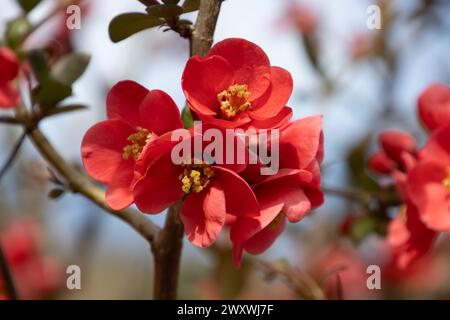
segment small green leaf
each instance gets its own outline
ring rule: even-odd
[[[114,42],[118,42],[127,38],[137,33],[146,29],[151,28],[163,24],[164,20],[159,18],[142,13],[126,13],[115,17],[110,23],[109,28],[109,33],[110,39]]]
[[[186,105],[182,112],[182,119],[184,126],[186,129],[191,128],[194,124],[193,118],[189,107]]]
[[[31,28],[31,24],[27,18],[25,17],[21,17],[17,19],[10,22],[7,26],[6,32],[6,36],[7,42],[10,47],[14,49],[15,48],[23,41],[28,34]]]
[[[27,54],[29,63],[34,74],[39,83],[42,83],[46,81],[48,77],[49,72],[48,67],[48,57],[47,55],[44,51],[36,49],[32,50]]]
[[[83,74],[87,67],[90,61],[90,56],[85,54],[77,53],[72,53],[63,57],[59,60],[56,63],[52,68],[51,73],[54,78],[59,81],[67,85],[71,85]]]
[[[200,0],[185,0],[182,6],[183,10],[183,13],[186,13],[195,11],[199,9],[200,4]]]
[[[17,0],[19,4],[24,11],[28,13],[29,12],[35,8],[41,1],[42,0]]]
[[[60,106],[50,109],[46,114],[46,116],[51,116],[58,115],[64,113],[88,109],[88,107],[84,105],[78,104],[74,104],[72,105]]]
[[[182,14],[183,12],[183,8],[175,4],[163,4],[161,5],[157,5],[149,7],[146,10],[148,14],[152,16],[157,17],[168,19],[176,17]]]
[[[36,96],[36,102],[40,103],[42,106],[49,107],[55,106],[59,102],[70,96],[72,94],[72,90],[71,86],[67,85],[56,80],[50,77],[43,83],[40,86]]]
[[[61,197],[65,192],[65,190],[64,189],[57,188],[50,190],[50,192],[48,194],[48,198],[53,199],[57,199]]]

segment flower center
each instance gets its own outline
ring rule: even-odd
[[[248,86],[244,84],[233,84],[228,89],[223,91],[217,95],[217,99],[219,103],[221,115],[222,119],[233,119],[237,115],[242,112],[247,110],[251,107],[251,103],[247,100],[251,94],[248,90]]]
[[[182,189],[185,194],[189,194],[191,191],[198,193],[202,191],[209,184],[210,180],[214,175],[214,171],[208,166],[210,165],[205,162],[199,164],[183,164],[182,167],[184,168],[182,174],[180,174],[179,178],[182,184]]]
[[[141,127],[137,127],[136,132],[132,134],[127,138],[128,143],[123,149],[123,159],[126,160],[133,159],[137,161],[142,151],[145,146],[149,141],[152,135],[147,129]]]
[[[450,193],[450,167],[446,169],[448,173],[447,178],[445,178],[442,182],[443,185],[447,188],[449,193]]]

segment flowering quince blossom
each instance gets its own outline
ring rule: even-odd
[[[81,150],[84,165],[89,174],[95,179],[107,185],[106,200],[113,209],[119,210],[129,206],[133,203],[133,196],[132,187],[136,179],[135,172],[135,163],[142,155],[149,144],[164,133],[183,127],[178,108],[168,94],[160,90],[148,90],[135,82],[131,81],[123,81],[115,85],[108,94],[106,105],[108,120],[96,124],[89,129],[83,138]]]
[[[233,243],[233,256],[235,265],[239,267],[244,250],[252,254],[259,254],[269,248],[284,229],[286,220],[293,223],[298,222],[312,210],[323,203],[323,195],[321,191],[321,180],[319,166],[323,158],[322,116],[311,116],[291,123],[282,128],[279,141],[280,169],[277,174],[270,176],[254,176],[255,169],[249,166],[243,176],[253,183],[252,188],[258,200],[261,210],[260,215],[256,217],[248,217],[232,222],[231,239]]]
[[[202,247],[207,247],[214,243],[226,220],[227,215],[239,220],[246,217],[254,217],[259,215],[260,209],[255,196],[251,188],[237,173],[245,168],[245,164],[237,164],[237,160],[230,164],[209,163],[201,160],[202,156],[193,152],[188,155],[183,155],[184,162],[178,164],[174,163],[172,153],[178,141],[173,141],[172,133],[168,133],[150,145],[143,158],[138,161],[137,170],[142,170],[142,176],[135,185],[134,192],[135,203],[142,212],[153,214],[159,213],[179,200],[184,199],[181,209],[181,220],[183,221],[188,239],[195,245]],[[196,138],[202,141],[202,132],[197,132],[196,127],[188,131],[184,129],[178,130],[184,138],[184,143],[194,146]],[[226,156],[227,151],[224,147],[221,153]],[[202,143],[201,151],[204,152],[206,146]]]
[[[18,104],[20,96],[19,95],[19,91],[14,87],[13,80],[17,77],[19,70],[19,63],[14,53],[9,49],[4,47],[0,47],[0,108],[13,108]]]
[[[253,43],[243,39],[232,38],[221,41],[212,47],[208,56],[204,57],[196,56],[189,58],[182,77],[182,87],[192,111],[204,122],[227,128],[245,127],[264,128],[271,128],[278,127],[286,123],[292,117],[292,110],[286,106],[293,89],[293,81],[289,72],[283,68],[271,66],[268,57],[260,47]]]

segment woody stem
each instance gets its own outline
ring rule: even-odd
[[[154,299],[176,299],[177,295],[178,280],[180,267],[183,237],[184,229],[179,215],[180,207],[180,203],[177,203],[169,209],[163,230],[159,235],[153,248],[155,268],[154,281]],[[207,54],[212,44],[214,32],[219,14],[222,0],[201,0],[198,14],[194,30],[191,35],[190,41],[191,55],[198,55],[203,56]]]

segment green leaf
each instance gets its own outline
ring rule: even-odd
[[[90,56],[85,54],[77,53],[72,53],[63,57],[59,60],[56,63],[52,68],[51,73],[54,78],[60,82],[69,85],[73,84],[85,71],[90,61]]]
[[[21,17],[12,21],[7,25],[6,34],[6,39],[9,46],[14,49],[23,41],[28,34],[32,27],[30,21],[25,17]]]
[[[148,14],[152,16],[157,17],[168,19],[176,17],[182,14],[183,12],[183,8],[175,4],[163,4],[161,5],[157,5],[149,7],[146,10]]]
[[[60,106],[50,109],[46,114],[46,116],[51,116],[58,115],[64,113],[88,109],[88,107],[84,105],[78,104],[75,104],[71,105]]]
[[[163,3],[168,4],[176,4],[181,0],[162,0]]]
[[[72,90],[71,86],[67,85],[56,80],[50,77],[43,83],[40,86],[36,96],[36,101],[42,105],[42,106],[49,107],[55,106],[59,102],[70,96],[72,94]]]
[[[32,50],[27,54],[29,63],[34,74],[39,83],[42,83],[46,81],[48,77],[49,73],[48,64],[48,57],[47,55],[44,51],[36,49]]]
[[[37,6],[41,1],[42,0],[17,0],[19,4],[24,11],[28,13],[29,12]]]
[[[186,129],[191,128],[194,124],[193,118],[189,107],[186,105],[182,112],[182,119],[184,126]]]
[[[126,13],[115,17],[110,23],[109,28],[109,33],[110,39],[114,42],[118,42],[127,38],[134,34],[144,30],[150,28],[163,24],[164,20],[159,18],[142,13]]]
[[[65,192],[65,190],[64,189],[56,188],[49,191],[48,196],[50,199],[57,199],[61,197]]]
[[[185,13],[192,12],[198,10],[200,5],[200,0],[185,0],[182,6],[184,14]]]

